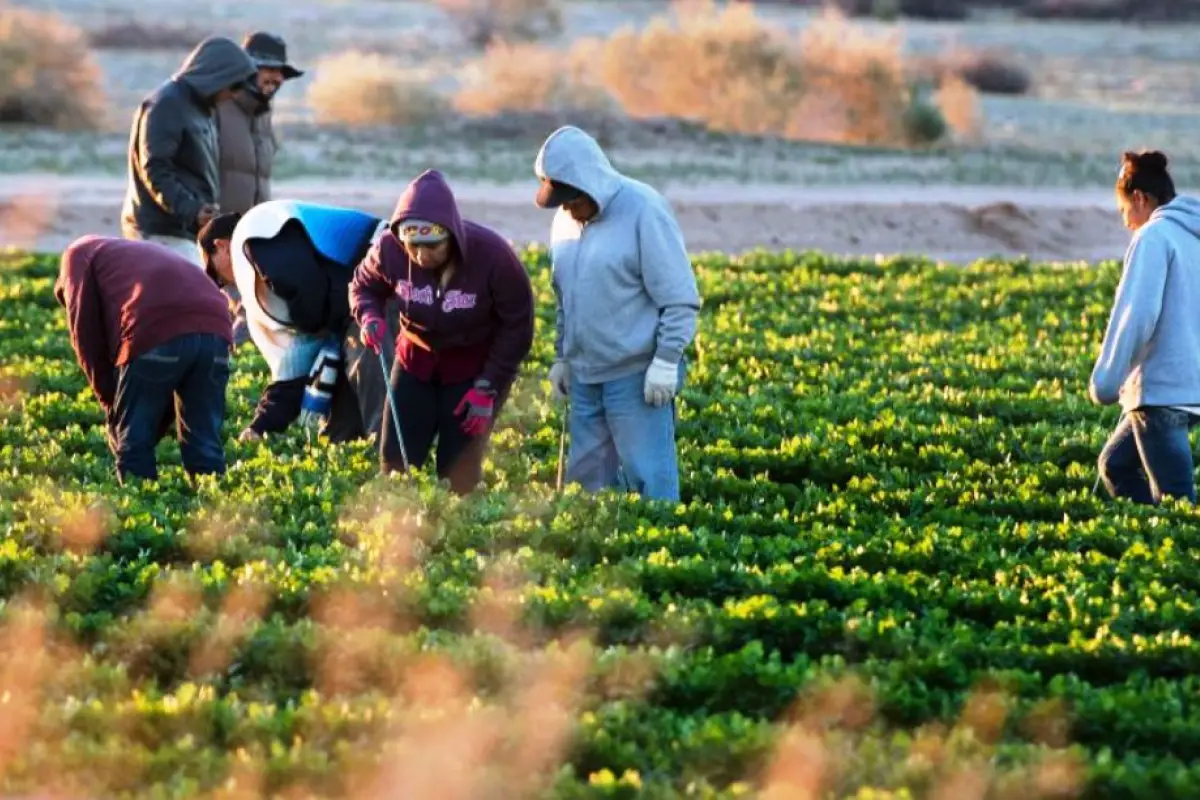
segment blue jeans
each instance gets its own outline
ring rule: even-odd
[[[1196,424],[1196,419],[1185,412],[1163,407],[1145,407],[1125,413],[1101,452],[1098,465],[1101,478],[1110,496],[1150,505],[1158,504],[1165,497],[1185,498],[1194,503],[1196,499],[1192,453],[1189,438],[1190,429]]]
[[[230,375],[228,342],[212,334],[186,334],[174,338],[117,368],[117,388],[108,423],[118,476],[123,484],[129,476],[151,480],[157,479],[156,445],[169,424],[169,413],[176,417],[182,460],[190,474],[221,474],[225,469],[222,429],[226,408],[226,389]]]
[[[570,441],[565,480],[580,484],[586,491],[597,491],[624,486],[649,499],[679,500],[680,492],[675,437],[675,402],[657,408],[644,401],[644,373],[640,371],[632,375],[601,384],[587,384],[571,380],[569,422]],[[684,383],[685,367],[681,361],[679,387]]]

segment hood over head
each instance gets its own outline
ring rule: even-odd
[[[466,257],[465,227],[453,193],[443,174],[436,169],[429,169],[410,182],[400,197],[389,223],[389,228],[394,236],[400,240],[399,224],[407,219],[415,219],[442,226],[448,230],[455,241],[461,256]]]
[[[1161,218],[1170,220],[1181,226],[1194,236],[1200,238],[1200,198],[1182,195],[1177,195],[1173,200],[1155,209],[1150,216],[1151,221]]]
[[[597,141],[589,134],[577,127],[568,125],[561,127],[549,135],[543,144],[535,160],[534,171],[539,179],[548,179],[571,186],[582,191],[592,198],[602,212],[621,188],[622,176],[612,165]]]
[[[205,98],[211,98],[221,91],[241,84],[252,85],[258,71],[256,64],[247,52],[230,38],[212,35],[199,43],[188,56],[174,77],[184,82]]]

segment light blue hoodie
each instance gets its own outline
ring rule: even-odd
[[[555,355],[570,365],[573,380],[590,384],[607,382],[646,370],[655,357],[676,364],[695,335],[701,300],[680,227],[666,199],[651,186],[618,173],[594,138],[578,128],[565,125],[549,135],[535,160],[535,174],[580,188],[598,204],[599,213],[584,225],[577,222],[561,207],[552,222],[551,251],[557,307]]]
[[[1089,389],[1093,401],[1106,405],[1119,402],[1123,412],[1143,406],[1200,406],[1200,198],[1179,196],[1153,211],[1148,222],[1135,232],[1125,255],[1123,272],[1115,297],[1102,348],[1092,372]]]

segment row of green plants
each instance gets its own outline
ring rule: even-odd
[[[545,252],[523,253],[539,296],[538,340],[486,467],[487,491],[459,501],[429,476],[380,478],[370,443],[335,446],[292,432],[258,444],[234,441],[266,378],[265,364],[249,344],[235,353],[225,477],[187,483],[173,442],[159,446],[164,475],[157,485],[118,487],[96,407],[78,370],[51,290],[58,260],[19,253],[0,258],[0,356],[7,388],[0,430],[0,653],[0,698],[12,723],[0,735],[0,781],[9,792],[54,788],[81,796],[323,796],[387,791],[413,797],[526,796],[765,797],[788,786],[811,797],[1185,797],[1200,777],[1191,757],[1200,745],[1197,513],[1183,504],[1151,509],[1110,503],[1092,493],[1095,459],[1115,416],[1088,404],[1083,390],[1120,266],[1053,266],[1016,261],[950,266],[912,259],[847,260],[795,253],[695,258],[706,304],[680,407],[681,503],[554,491],[561,413],[545,391],[553,308]]]

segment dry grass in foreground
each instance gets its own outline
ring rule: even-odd
[[[103,124],[105,104],[100,71],[91,54],[85,33],[56,13],[36,11],[0,2],[0,124],[26,124],[70,130],[96,129]]]
[[[415,589],[405,578],[423,565],[435,527],[402,499],[367,495],[346,510],[344,520],[370,554],[372,582],[314,587],[310,611],[312,687],[331,709],[371,698],[371,713],[354,726],[325,728],[318,718],[292,741],[263,736],[274,709],[262,703],[247,717],[219,716],[223,680],[259,629],[270,624],[271,589],[247,573],[213,599],[195,575],[167,571],[155,578],[148,597],[121,633],[105,639],[106,658],[122,666],[109,671],[56,624],[61,611],[43,588],[30,587],[9,599],[0,622],[0,690],[6,723],[0,731],[0,777],[64,799],[161,789],[169,778],[152,754],[187,751],[196,778],[217,784],[213,796],[248,799],[269,796],[466,800],[473,797],[520,798],[545,796],[569,762],[586,718],[606,703],[638,705],[649,701],[670,659],[691,646],[689,631],[666,628],[650,634],[644,648],[607,651],[590,628],[550,631],[529,623],[524,610],[531,580],[515,559],[499,559],[487,568],[466,624],[478,644],[472,659],[437,646],[416,646],[417,620],[404,615]],[[972,687],[957,717],[909,731],[885,723],[872,684],[852,673],[813,678],[799,690],[751,765],[726,778],[734,795],[756,792],[768,799],[882,795],[885,785],[924,789],[938,800],[1064,800],[1082,795],[1086,768],[1079,752],[1069,750],[1069,708],[1049,699],[1013,719],[1016,703],[1000,685],[986,679]],[[118,523],[111,509],[62,496],[54,548],[81,558],[96,551]],[[233,530],[218,515],[190,541],[194,557],[210,558]],[[601,769],[586,776],[590,787],[633,790],[642,784],[639,772]],[[1030,751],[1015,762],[1004,751],[1015,721]],[[131,682],[165,671],[158,682],[173,689],[164,696]],[[71,702],[85,691],[89,702]]]

